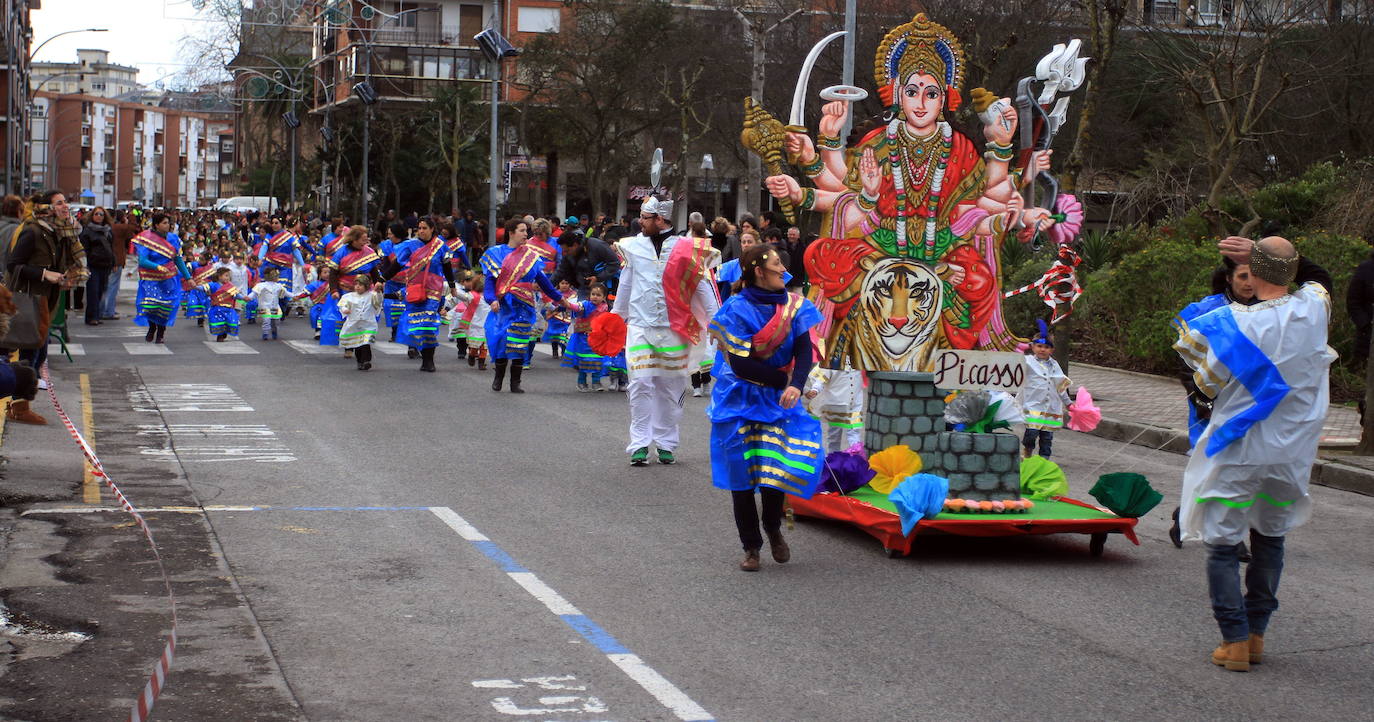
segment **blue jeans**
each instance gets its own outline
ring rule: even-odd
[[[100,318],[110,318],[114,316],[116,312],[116,303],[120,286],[121,278],[123,271],[123,267],[116,267],[110,271],[108,285],[106,286],[103,298],[100,304]]]
[[[1264,634],[1272,614],[1279,606],[1276,595],[1283,566],[1284,538],[1264,536],[1252,530],[1250,534],[1250,550],[1252,558],[1245,575],[1245,589],[1242,597],[1239,569],[1239,545],[1221,545],[1205,544],[1207,551],[1207,575],[1213,612],[1225,642],[1246,641],[1250,634]]]
[[[1047,459],[1051,457],[1052,449],[1053,431],[1045,429],[1035,429],[1027,428],[1024,433],[1023,438],[1023,447],[1028,450],[1034,451],[1038,438],[1039,450],[1039,455]]]

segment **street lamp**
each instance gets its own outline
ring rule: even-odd
[[[7,84],[7,102],[5,116],[12,120],[6,123],[5,174],[5,184],[7,191],[15,190],[13,170],[15,165],[15,149],[19,149],[18,160],[21,167],[20,185],[26,185],[22,179],[28,175],[29,160],[23,149],[28,148],[29,124],[28,108],[34,91],[29,91],[27,74],[24,79],[22,92],[13,81]],[[44,40],[28,54],[23,68],[27,71],[36,55],[47,43],[60,36],[84,32],[108,32],[103,28],[88,28],[60,32]],[[22,57],[16,53],[13,43],[6,43],[9,67],[14,68]],[[20,123],[13,123],[16,114],[21,114]]]
[[[30,63],[44,45],[59,37],[70,34],[89,32],[108,32],[107,28],[87,28],[85,29],[77,29],[60,32],[46,39],[29,53],[29,59]]]
[[[493,17],[497,27],[484,30],[474,37],[482,51],[492,63],[490,108],[489,179],[489,214],[488,239],[494,239],[497,226],[498,186],[498,178],[504,177],[500,174],[499,119],[499,97],[502,63],[505,58],[517,56],[521,51],[511,45],[499,32],[501,21],[500,4],[498,0],[494,2]]]

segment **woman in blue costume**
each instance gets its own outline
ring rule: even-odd
[[[731,490],[735,521],[745,556],[739,567],[745,571],[758,571],[762,540],[755,490],[762,498],[762,525],[775,561],[782,564],[790,559],[790,551],[781,533],[784,492],[810,498],[819,484],[823,457],[821,424],[798,403],[814,358],[809,331],[822,317],[811,301],[785,291],[786,268],[774,248],[762,244],[743,253],[740,260],[741,278],[709,326],[720,356],[715,363],[716,383],[706,412],[712,423],[711,444],[712,481],[716,487]]]
[[[137,253],[140,280],[137,294],[135,324],[148,326],[145,342],[163,343],[166,328],[174,324],[176,311],[182,299],[183,280],[191,279],[191,274],[181,256],[180,239],[170,231],[172,223],[166,214],[156,213],[151,217],[152,227],[137,235],[133,240]]]
[[[337,300],[353,290],[353,283],[357,276],[365,274],[378,279],[381,275],[382,257],[370,246],[367,228],[363,226],[354,226],[344,231],[342,247],[338,248],[328,262],[331,273],[331,295],[321,316],[320,329],[320,345],[340,345],[339,333],[344,320],[338,308]]]
[[[543,257],[535,248],[528,246],[529,226],[523,219],[514,218],[506,223],[506,243],[486,250],[480,261],[485,277],[483,300],[492,307],[484,327],[495,369],[492,389],[500,392],[508,366],[511,374],[510,392],[522,394],[521,379],[526,350],[532,342],[533,327],[536,320],[536,285],[555,304],[568,305],[543,271]]]
[[[405,284],[399,280],[387,279],[383,286],[383,314],[386,325],[391,328],[390,341],[396,342],[400,320],[404,309],[403,293]],[[390,224],[387,229],[387,236],[379,245],[379,252],[386,265],[394,261],[397,248],[407,240],[408,233],[404,224],[398,221]]]
[[[443,238],[437,235],[434,221],[426,217],[419,220],[416,231],[418,237],[396,246],[395,259],[389,272],[390,280],[400,279],[403,284],[404,311],[399,322],[398,341],[413,349],[417,349],[422,360],[420,371],[435,372],[434,357],[437,346],[445,284],[451,293],[455,284],[448,248]]]

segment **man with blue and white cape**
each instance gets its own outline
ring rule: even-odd
[[[1328,406],[1328,369],[1336,354],[1326,343],[1331,304],[1328,290],[1315,282],[1288,293],[1299,263],[1296,249],[1286,240],[1275,236],[1257,242],[1233,237],[1218,244],[1223,254],[1250,266],[1258,302],[1248,306],[1237,303],[1222,306],[1182,324],[1175,348],[1194,371],[1196,386],[1215,400],[1211,418],[1184,472],[1181,520],[1183,539],[1202,539],[1208,551],[1207,571],[1214,614],[1224,641],[1212,654],[1212,662],[1233,671],[1247,671],[1251,663],[1262,661],[1264,633],[1277,603],[1276,594],[1283,563],[1284,537],[1311,515],[1309,480]],[[1248,531],[1252,555],[1242,595],[1238,554]]]

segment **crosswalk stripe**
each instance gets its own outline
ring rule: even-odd
[[[254,355],[259,353],[257,350],[252,348],[240,340],[228,340],[221,342],[211,340],[202,342],[212,351],[217,354],[227,355],[238,354]]]
[[[301,353],[312,355],[341,354],[342,352],[337,346],[322,346],[313,341],[297,340],[287,340],[286,344]]]
[[[84,345],[79,343],[67,343],[67,351],[73,356],[79,356],[86,355]],[[48,349],[49,356],[60,356],[62,351],[60,344],[49,344]]]
[[[145,342],[122,343],[126,351],[131,355],[173,355],[172,350],[166,346],[161,344],[152,344]]]
[[[408,349],[405,345],[387,341],[375,341],[372,347],[380,353],[390,355],[405,355]]]

